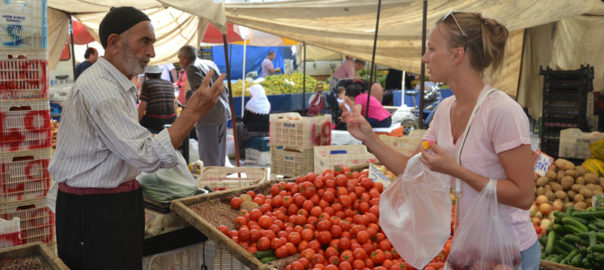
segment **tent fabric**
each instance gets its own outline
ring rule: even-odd
[[[308,44],[366,60],[370,60],[373,46],[377,6],[376,1],[350,0],[301,0],[297,1],[225,4],[227,21],[288,38],[304,41]],[[491,0],[433,0],[428,2],[427,21],[428,30],[434,26],[435,22],[452,9],[459,11],[478,11],[501,22],[513,31],[545,24],[600,9],[604,4],[599,0],[586,0],[578,4],[573,0],[550,1],[546,0],[511,0],[507,1]],[[423,1],[415,0],[383,0],[382,2],[375,63],[394,68],[419,73],[420,69],[422,19]],[[517,85],[517,78],[515,83],[510,81],[502,84],[496,81],[494,85],[514,96]],[[516,59],[506,59],[505,67],[519,66],[520,56]],[[511,35],[517,38],[522,35]],[[517,44],[517,40],[510,43]]]
[[[593,83],[594,91],[604,92],[604,53],[602,53],[602,44],[604,44],[604,36],[601,31],[604,27],[604,19],[600,16],[577,16],[570,18],[566,18],[556,22],[532,28],[527,30],[523,59],[521,80],[519,85],[518,102],[529,108],[529,113],[535,118],[541,116],[542,110],[543,76],[539,75],[539,68],[548,66],[553,69],[572,70],[580,69],[580,65],[591,64],[594,68],[594,79]]]
[[[197,32],[199,25],[199,17],[171,8],[161,8],[155,8],[144,10],[151,20],[154,27],[156,39],[155,48],[156,56],[151,59],[151,64],[156,64],[170,62],[178,62],[177,57],[178,51],[182,46],[187,45],[197,46],[199,44]],[[97,41],[99,41],[98,30],[99,25],[106,13],[93,13],[91,14],[80,14],[75,16],[92,34]]]
[[[69,18],[68,14],[58,10],[49,7],[47,13],[48,17],[48,21],[47,25],[48,31],[47,41],[49,69],[54,69],[58,62],[62,52],[69,39]]]
[[[75,20],[72,20],[72,24],[74,39],[74,44],[83,45],[85,45],[91,42],[95,41],[94,37],[90,34],[88,30],[84,25],[79,22]]]
[[[107,13],[111,7],[118,6],[133,6],[142,10],[145,9],[169,7],[180,10],[183,10],[192,15],[208,19],[219,29],[224,32],[226,31],[226,19],[223,1],[203,0],[97,0],[93,1],[87,0],[46,0],[49,7],[73,14],[98,13]]]

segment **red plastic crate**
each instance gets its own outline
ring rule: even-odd
[[[17,218],[10,220],[6,220],[0,219],[0,249],[8,247],[16,246],[22,244],[20,229],[20,220]]]
[[[38,200],[22,201],[15,203],[3,204],[0,209],[0,218],[7,219],[11,219],[14,217],[19,217],[20,219],[21,237],[23,244],[37,242],[52,243],[55,232],[55,215],[49,208],[45,206],[45,201],[43,198]]]
[[[43,149],[0,153],[0,203],[7,203],[19,201],[45,198],[50,186],[50,176],[47,169],[50,161],[51,153],[50,147]]]
[[[39,100],[0,101],[0,151],[10,151],[29,150],[50,147],[51,143],[50,105],[48,99]]]
[[[14,59],[0,60],[0,99],[10,100],[15,99],[41,99],[48,98],[49,94],[48,69],[46,60]]]

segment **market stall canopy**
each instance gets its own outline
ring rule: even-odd
[[[74,44],[83,45],[85,45],[91,42],[95,41],[94,37],[90,34],[88,30],[84,25],[79,22],[73,19],[72,24],[74,39]]]
[[[221,31],[226,31],[226,19],[223,4],[212,0],[116,0],[99,0],[94,2],[85,0],[48,0],[48,53],[49,65],[52,69],[56,64],[61,52],[69,37],[68,26],[70,14],[77,18],[87,29],[98,42],[98,27],[101,20],[111,7],[118,6],[134,6],[144,11],[150,18],[155,28],[156,40],[155,46],[156,56],[150,64],[177,62],[177,49],[185,45],[197,46],[200,42],[199,33],[205,32],[208,21]]]
[[[308,44],[366,60],[370,60],[373,46],[377,6],[376,1],[353,0],[301,0],[297,1],[225,4],[227,21],[296,40],[304,41]],[[522,49],[523,29],[545,24],[581,14],[602,11],[604,4],[599,0],[588,0],[579,2],[572,0],[561,0],[555,1],[541,0],[432,0],[428,2],[427,23],[429,29],[450,10],[480,12],[505,24],[511,31],[509,52],[500,77],[509,79],[511,74],[516,74],[511,81],[503,83],[509,94],[515,96]],[[382,0],[378,40],[375,62],[388,67],[419,73],[420,67],[423,0]]]
[[[207,43],[218,43],[223,44],[223,33],[219,30],[211,23],[209,23],[203,37],[202,42]],[[231,43],[244,40],[234,28],[234,24],[227,23],[227,33],[226,31],[227,42]]]

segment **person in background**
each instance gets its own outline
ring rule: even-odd
[[[158,66],[162,69],[161,78],[162,79],[171,82],[175,82],[177,78],[177,74],[174,65],[171,63],[163,63],[165,64],[161,64]]]
[[[367,116],[367,120],[372,128],[386,128],[391,126],[391,115],[383,106],[379,100],[372,95],[369,99],[369,113]],[[347,88],[347,96],[353,98],[356,105],[360,105],[362,109],[361,114],[365,116],[368,95],[367,92],[368,88],[368,84],[362,80],[358,79]],[[377,90],[381,89],[381,85],[378,84],[380,83],[376,83],[371,87]]]
[[[75,75],[74,73],[75,79],[73,80],[77,80],[77,78],[89,67],[97,61],[98,57],[98,52],[95,48],[91,47],[90,47],[86,49],[84,56],[86,60],[76,65],[75,70]]]
[[[473,205],[480,192],[492,178],[497,181],[497,200],[503,215],[507,215],[512,222],[513,235],[521,252],[521,269],[539,269],[541,251],[535,230],[530,220],[528,211],[534,200],[533,158],[532,153],[528,120],[520,105],[504,92],[496,89],[482,80],[485,69],[496,70],[502,65],[506,43],[509,33],[505,26],[492,19],[482,17],[481,13],[451,12],[436,23],[429,35],[428,49],[421,59],[426,66],[432,80],[447,83],[454,94],[441,102],[423,140],[435,141],[429,153],[418,145],[415,151],[422,154],[421,160],[430,170],[449,175],[460,182],[462,195],[458,205],[459,220],[462,227],[468,211]],[[344,113],[343,118],[347,121],[349,133],[364,143],[369,149],[389,170],[398,175],[403,174],[409,158],[388,147],[373,133],[369,124],[361,115],[360,106],[356,104],[352,113]],[[470,123],[471,115],[480,96],[486,97]],[[469,123],[472,127],[466,135],[465,129]],[[457,161],[460,150],[462,156]]]
[[[267,78],[268,76],[272,75],[281,71],[281,67],[274,68],[274,65],[272,61],[274,60],[276,55],[274,51],[269,51],[267,57],[263,60],[262,65],[262,74],[261,74],[263,78]]]
[[[178,89],[178,94],[177,99],[180,103],[181,104],[186,104],[186,84],[187,80],[186,73],[183,67],[178,72],[178,77],[176,81],[175,83],[174,81],[174,87]]]
[[[223,76],[215,80],[213,86],[209,88],[210,80],[205,80],[188,101],[187,110],[180,115],[170,127],[154,135],[138,123],[136,103],[136,89],[130,79],[143,72],[150,59],[155,57],[154,44],[156,38],[153,26],[145,13],[133,7],[113,7],[103,18],[99,27],[99,37],[106,54],[78,78],[64,103],[57,140],[57,147],[49,166],[48,171],[58,185],[56,204],[56,233],[58,256],[71,269],[141,270],[145,221],[143,193],[135,178],[143,171],[150,173],[160,168],[169,168],[178,165],[177,149],[198,119],[207,114],[216,103],[219,94],[223,92]],[[209,71],[209,78],[215,74]]]
[[[269,137],[269,116],[271,108],[271,105],[265,93],[265,89],[259,84],[256,84],[247,89],[250,91],[250,99],[246,104],[243,118],[241,123],[237,125],[237,129],[239,152],[241,158],[245,158],[245,150],[244,146],[246,142],[254,137]]]
[[[198,144],[199,157],[203,161],[205,166],[224,166],[226,161],[226,134],[227,122],[231,117],[230,108],[228,102],[229,90],[225,87],[223,91],[220,95],[218,101],[211,111],[209,112],[196,123],[196,133]],[[180,66],[186,70],[187,80],[192,90],[190,92],[192,95],[211,70],[215,73],[212,82],[218,79],[219,73],[218,68],[214,62],[197,58],[196,51],[194,47],[188,45],[183,47],[179,50],[178,57]]]
[[[335,89],[338,85],[338,81],[344,79],[356,79],[356,71],[363,69],[365,65],[365,62],[361,60],[353,60],[350,56],[346,56],[347,61],[344,62],[334,73],[330,81],[330,89]]]
[[[141,89],[141,93],[139,97],[140,102],[138,108],[138,117],[140,124],[148,129],[151,133],[156,134],[160,132],[166,124],[172,124],[175,120],[177,116],[176,111],[177,104],[175,101],[173,84],[161,78],[162,68],[156,65],[147,66],[145,70],[146,79],[143,83]]]
[[[384,90],[380,83],[374,83],[371,87],[371,96],[378,100],[380,103],[381,105],[383,98],[384,94]]]

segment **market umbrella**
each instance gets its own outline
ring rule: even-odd
[[[202,42],[207,43],[223,43],[223,33],[219,30],[211,23],[209,23],[206,31],[202,40]],[[234,25],[230,23],[227,23],[227,29],[226,38],[228,43],[238,42],[244,40],[235,29]]]
[[[90,34],[85,26],[79,22],[73,19],[72,23],[74,39],[74,43],[80,45],[84,45],[89,43],[95,41],[94,37]]]

